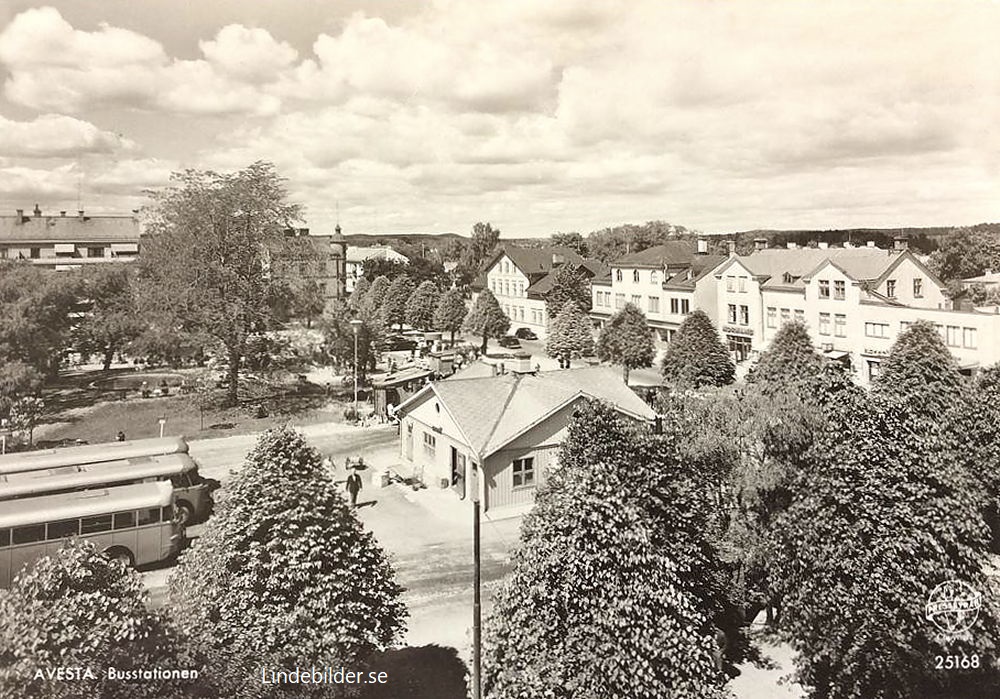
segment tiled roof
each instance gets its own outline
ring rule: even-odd
[[[48,216],[25,216],[21,219],[15,215],[2,215],[0,219],[0,242],[36,242],[40,243],[53,242],[77,243],[98,242],[138,242],[140,238],[140,227],[138,221],[131,216]]]
[[[690,264],[696,253],[695,247],[692,243],[685,241],[668,241],[668,242],[637,252],[628,254],[611,263],[613,267],[633,267],[637,268],[646,267],[660,268],[670,266],[678,266]]]
[[[517,436],[541,421],[551,413],[579,396],[587,396],[611,403],[624,413],[640,419],[651,420],[656,416],[650,407],[623,383],[619,369],[602,366],[526,374],[509,373],[497,376],[470,378],[454,377],[434,383],[399,407],[405,413],[408,404],[413,404],[428,392],[433,391],[455,421],[472,448],[484,457],[498,450]]]
[[[408,261],[407,257],[387,246],[374,246],[368,247],[348,246],[346,254],[346,259],[348,262],[361,263],[368,259],[387,259],[396,260],[401,262]]]
[[[543,277],[529,286],[525,293],[530,297],[543,298],[551,290],[555,282],[555,270],[552,270]],[[583,270],[585,277],[591,278],[603,273],[605,269],[600,261],[582,258],[580,263],[568,262]]]
[[[556,260],[561,257],[561,262],[570,262],[581,265],[583,258],[574,249],[562,246],[556,246],[537,248],[530,248],[504,245],[501,249],[522,272],[531,279],[533,276],[547,273],[560,263]],[[495,257],[499,260],[499,254]]]
[[[728,257],[720,255],[695,255],[692,259],[690,266],[690,278],[688,274],[688,269],[681,270],[667,279],[664,284],[664,288],[682,288],[693,289],[697,281],[704,277],[725,261]]]
[[[763,250],[736,258],[755,275],[767,277],[764,287],[800,287],[804,285],[802,278],[813,272],[825,262],[829,260],[855,281],[876,279],[898,259],[899,252],[877,248],[860,247],[856,248],[804,248],[792,249],[776,248]],[[791,275],[792,282],[785,282],[785,274]]]

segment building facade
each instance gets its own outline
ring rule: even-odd
[[[345,285],[346,293],[352,293],[358,280],[364,276],[364,262],[370,259],[382,259],[406,264],[410,262],[406,256],[394,250],[388,246],[372,246],[368,247],[348,246],[346,253],[346,278]]]
[[[141,241],[141,230],[137,212],[127,216],[113,215],[89,215],[81,209],[71,216],[65,211],[44,215],[36,203],[34,210],[28,214],[19,208],[14,215],[0,215],[0,260],[23,260],[39,266],[58,271],[75,269],[91,264],[134,261],[140,253]]]

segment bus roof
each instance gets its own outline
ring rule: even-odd
[[[105,514],[114,512],[166,506],[171,503],[173,492],[171,484],[167,482],[155,482],[102,489],[36,497],[5,502],[0,510],[0,528],[23,526],[57,520]]]
[[[0,456],[0,473],[10,473],[90,463],[95,463],[130,458],[188,452],[188,445],[183,437],[169,437],[105,443],[43,450],[14,453]]]
[[[0,501],[37,494],[79,488],[110,486],[126,481],[155,477],[168,478],[197,468],[196,463],[186,454],[170,454],[160,456],[146,457],[22,472],[0,475]]]

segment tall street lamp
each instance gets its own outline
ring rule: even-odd
[[[480,592],[481,580],[480,519],[479,465],[474,461],[471,465],[471,492],[473,507],[474,570],[473,631],[473,699],[481,699],[481,672],[482,668],[481,655],[481,625],[482,621]]]
[[[358,410],[358,346],[359,328],[364,322],[358,319],[354,319],[350,321],[354,337],[354,413],[356,418],[359,417]]]

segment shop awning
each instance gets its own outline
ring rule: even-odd
[[[112,243],[111,247],[112,253],[138,253],[138,243]]]
[[[970,361],[960,362],[959,365],[959,370],[969,370],[978,368],[980,365],[978,360],[968,360]]]
[[[837,350],[830,350],[824,353],[827,358],[834,360],[840,360],[845,358],[849,356],[849,352]]]
[[[60,254],[73,254],[76,252],[76,248],[75,244],[71,243],[56,243],[54,246],[55,253]]]

